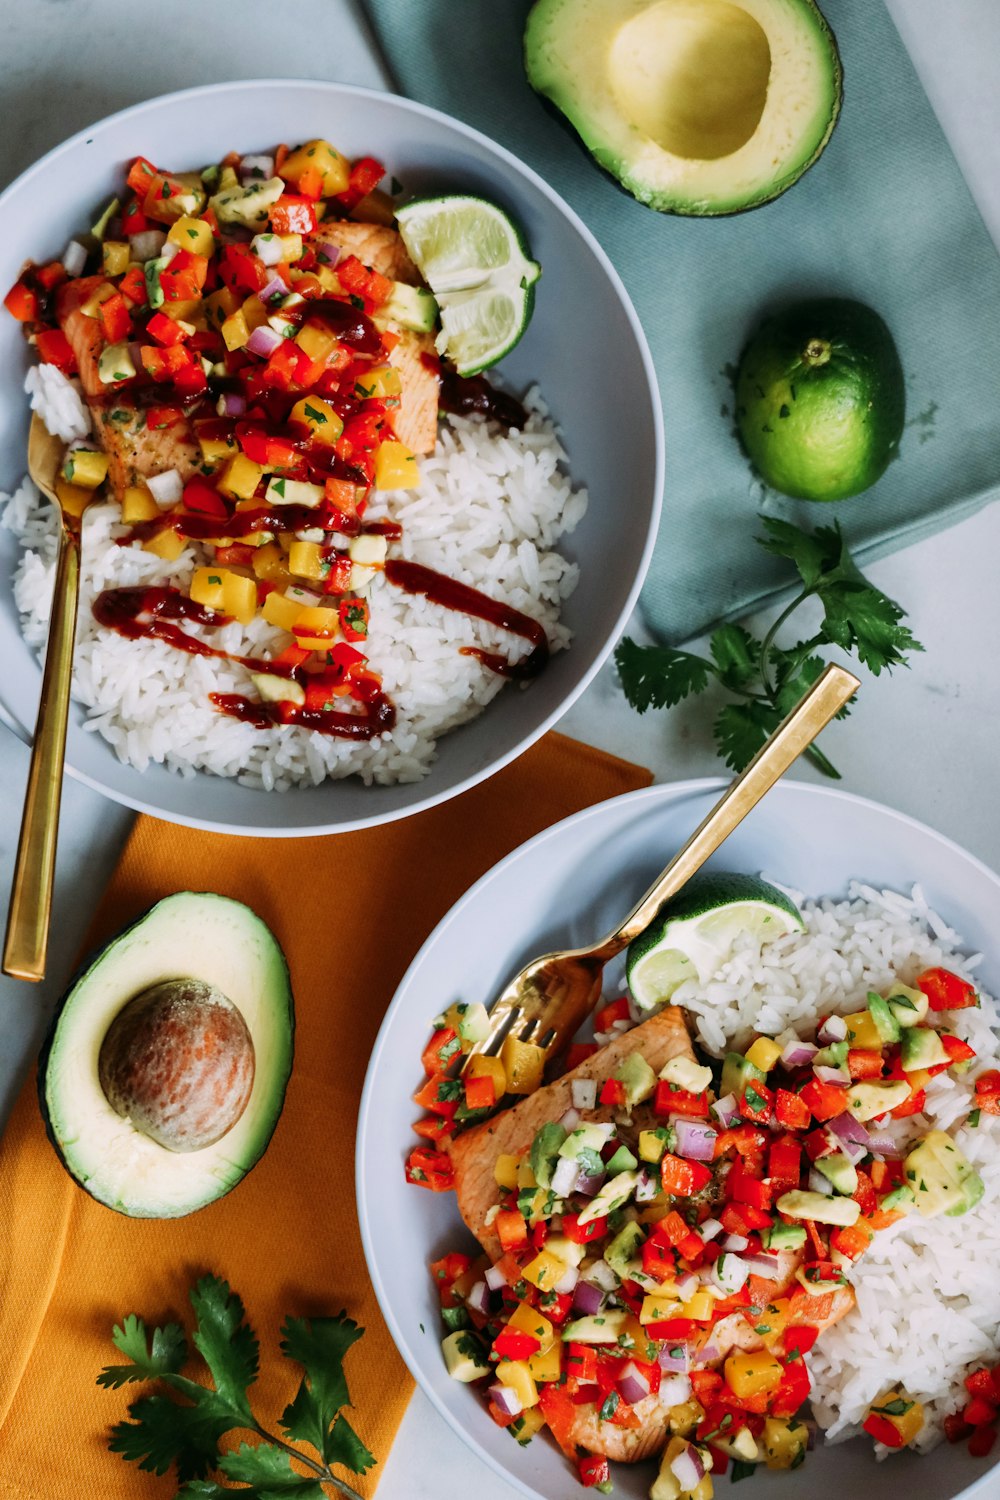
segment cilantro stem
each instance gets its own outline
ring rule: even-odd
[[[318,1463],[305,1454],[301,1450],[266,1430],[255,1418],[252,1429],[267,1442],[279,1448],[308,1468],[322,1483],[332,1485],[350,1500],[363,1500],[363,1496],[345,1481],[335,1476],[327,1465]]]
[[[778,616],[769,629],[763,640],[760,654],[759,673],[765,696],[770,700],[777,689],[777,685],[772,686],[767,671],[770,649],[781,626],[791,615],[815,590],[806,588],[799,593]]]

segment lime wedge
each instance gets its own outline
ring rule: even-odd
[[[497,363],[520,339],[531,317],[535,285],[542,268],[528,256],[523,234],[505,212],[485,199],[463,195],[450,195],[414,201],[397,211],[397,223],[408,252],[437,299],[441,314],[441,331],[435,343],[439,353],[452,361],[461,376],[472,375]]]
[[[804,925],[796,905],[782,892],[759,878],[747,875],[708,872],[692,877],[679,895],[662,908],[651,925],[628,946],[626,966],[627,983],[638,1008],[649,1009],[668,1001],[678,987],[689,979],[707,982],[731,954],[738,939],[748,933],[763,943]]]

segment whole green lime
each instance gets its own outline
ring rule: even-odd
[[[741,357],[736,379],[736,414],[739,433],[747,452],[766,484],[791,497],[817,501],[833,501],[857,495],[877,482],[898,450],[905,417],[904,375],[892,334],[884,321],[871,307],[845,298],[802,301],[766,319],[752,336]]]

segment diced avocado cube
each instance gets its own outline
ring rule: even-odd
[[[904,1168],[907,1184],[914,1193],[916,1206],[924,1217],[933,1217],[943,1213],[952,1216],[961,1216],[978,1202],[984,1192],[982,1179],[949,1136],[941,1131],[932,1131],[905,1157]]]
[[[254,181],[218,192],[210,200],[218,221],[222,223],[240,224],[251,228],[262,228],[266,225],[269,209],[284,193],[284,182],[279,176],[261,181]]]
[[[764,1232],[763,1243],[768,1250],[792,1250],[801,1248],[805,1243],[807,1236],[807,1232],[801,1225],[793,1224],[787,1224],[779,1221]]]
[[[931,1028],[920,1026],[904,1029],[901,1040],[900,1063],[904,1072],[908,1072],[931,1068],[949,1063],[950,1059],[937,1032]]]
[[[464,1383],[470,1383],[490,1374],[491,1369],[480,1341],[468,1330],[463,1329],[448,1334],[442,1342],[442,1349],[448,1373],[452,1378]]]
[[[701,1093],[710,1086],[712,1079],[711,1068],[699,1064],[689,1057],[681,1055],[669,1060],[660,1071],[659,1077],[683,1090],[697,1094]]]
[[[106,385],[114,385],[133,378],[136,372],[127,341],[105,346],[99,357],[98,370],[100,381]]]
[[[847,1040],[832,1042],[817,1052],[812,1060],[814,1066],[842,1067],[846,1063],[850,1044]]]
[[[462,1041],[472,1046],[483,1042],[489,1033],[489,1021],[487,1009],[481,1002],[465,1003],[458,1007],[459,1013],[457,1030]]]
[[[913,1026],[924,1020],[929,1010],[929,999],[922,991],[896,982],[889,991],[886,997],[887,1002],[899,1026],[903,1028]]]
[[[439,307],[436,299],[428,289],[396,281],[388,300],[377,310],[376,323],[393,322],[403,328],[417,332],[430,332],[436,327],[439,314]]]
[[[614,1209],[622,1206],[634,1193],[639,1181],[638,1173],[633,1170],[622,1172],[608,1179],[597,1194],[581,1212],[578,1221],[581,1226],[610,1213]]]
[[[880,1202],[879,1206],[882,1211],[906,1211],[915,1205],[915,1195],[912,1188],[906,1184],[902,1184],[885,1196]]]
[[[631,1314],[625,1309],[616,1309],[570,1321],[562,1327],[562,1342],[574,1342],[588,1344],[615,1344],[624,1331],[626,1323]]]
[[[905,1080],[881,1080],[853,1082],[847,1091],[846,1108],[858,1121],[863,1122],[878,1117],[903,1103],[910,1095],[910,1084]]]
[[[637,1157],[624,1145],[620,1145],[605,1165],[610,1175],[635,1169],[638,1165]]]
[[[753,1463],[757,1461],[760,1455],[759,1447],[749,1427],[743,1427],[731,1436],[727,1434],[717,1434],[711,1438],[712,1444],[733,1459]]]
[[[629,1277],[631,1270],[631,1263],[639,1253],[646,1236],[642,1226],[637,1223],[630,1223],[625,1225],[606,1247],[604,1253],[604,1259],[623,1281]]]
[[[536,1132],[530,1149],[529,1160],[537,1184],[544,1188],[550,1188],[560,1149],[567,1139],[567,1130],[556,1122],[547,1122]]]
[[[163,306],[165,298],[160,279],[161,273],[169,263],[163,258],[152,258],[144,263],[144,271],[146,295],[150,308],[156,309]]]
[[[562,1157],[577,1159],[585,1150],[600,1154],[614,1132],[613,1124],[595,1123],[583,1123],[571,1131],[559,1149],[558,1154]]]
[[[720,1095],[723,1097],[732,1093],[738,1100],[743,1094],[749,1081],[765,1082],[765,1073],[739,1053],[732,1052],[725,1055],[720,1082]]]
[[[624,1087],[626,1104],[630,1107],[642,1102],[654,1092],[657,1080],[653,1070],[640,1052],[634,1052],[627,1055],[619,1064],[612,1076]]]
[[[900,1037],[900,1025],[887,1001],[876,993],[870,992],[868,998],[868,1007],[882,1043],[889,1044],[897,1042]]]
[[[819,1157],[814,1163],[815,1168],[833,1185],[836,1191],[849,1197],[857,1190],[858,1176],[856,1168],[843,1152],[835,1152],[829,1155]]]
[[[776,1206],[780,1212],[790,1218],[838,1225],[849,1228],[855,1224],[860,1214],[860,1205],[851,1198],[828,1197],[820,1193],[801,1190],[794,1190],[782,1195],[777,1201]]]
[[[810,1268],[808,1274],[804,1266],[800,1265],[796,1268],[795,1277],[798,1282],[809,1295],[817,1297],[837,1289],[843,1285],[843,1276],[829,1276],[816,1274],[815,1268]],[[834,1266],[838,1264],[837,1260],[833,1262]]]

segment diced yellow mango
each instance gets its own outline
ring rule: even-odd
[[[537,1383],[550,1383],[560,1380],[562,1373],[562,1352],[561,1343],[555,1343],[528,1357],[526,1362],[530,1373]]]
[[[546,1425],[546,1419],[540,1405],[521,1412],[516,1422],[508,1430],[514,1435],[519,1445],[524,1446]]]
[[[252,293],[241,305],[241,310],[246,321],[248,327],[251,332],[257,328],[267,323],[268,313],[260,297]]]
[[[296,638],[302,637],[320,641],[320,646],[312,646],[306,649],[322,649],[322,645],[329,645],[339,633],[339,616],[336,610],[315,606],[300,606],[293,628]]]
[[[270,580],[277,571],[287,572],[283,556],[277,543],[271,541],[259,548],[255,554],[252,564],[255,575],[260,579]]]
[[[210,257],[215,251],[215,237],[210,226],[205,220],[183,215],[172,224],[167,234],[167,240],[194,254]]]
[[[315,542],[294,540],[288,550],[288,567],[293,575],[318,581],[322,578],[324,561],[321,546]]]
[[[313,270],[311,274],[317,278],[325,291],[332,293],[341,293],[342,288],[334,270],[330,266],[319,264]]]
[[[207,320],[211,327],[220,328],[225,320],[237,311],[240,305],[239,299],[236,293],[229,287],[223,287],[202,300],[202,307]]]
[[[371,368],[355,380],[354,395],[361,400],[372,398],[383,399],[399,397],[402,389],[399,371],[390,365],[384,365]]]
[[[528,1157],[526,1156],[518,1160],[516,1174],[516,1184],[518,1188],[532,1188],[538,1185]]]
[[[539,1399],[536,1384],[527,1363],[523,1361],[502,1360],[497,1364],[495,1374],[498,1382],[513,1389],[519,1398],[523,1409],[527,1409],[537,1405]]]
[[[296,232],[285,234],[275,236],[280,241],[282,253],[281,257],[283,262],[293,264],[302,258],[304,246],[301,234]]]
[[[237,572],[226,571],[223,582],[224,612],[237,620],[241,624],[248,624],[255,616],[257,609],[257,586],[255,578]]]
[[[165,561],[176,561],[182,554],[186,545],[185,539],[172,529],[166,529],[143,543],[143,549],[159,557]]]
[[[707,1321],[712,1317],[715,1300],[707,1289],[702,1289],[693,1294],[694,1295],[681,1305],[674,1315],[701,1322]]]
[[[523,1277],[541,1291],[551,1291],[556,1282],[562,1279],[567,1270],[566,1264],[543,1249],[542,1251],[523,1268]]]
[[[704,1410],[694,1399],[671,1407],[668,1414],[668,1426],[671,1433],[680,1436],[685,1437],[692,1433],[704,1416]]]
[[[128,242],[105,240],[102,245],[102,272],[108,276],[118,276],[124,274],[130,262],[131,250]]]
[[[122,502],[122,519],[126,524],[133,525],[153,518],[159,514],[159,507],[150,492],[144,486],[130,486],[125,490]]]
[[[652,1163],[658,1163],[665,1151],[666,1140],[654,1130],[643,1130],[639,1132],[638,1144],[639,1156],[644,1161]]]
[[[279,174],[285,181],[297,185],[305,174],[319,174],[321,196],[329,197],[345,191],[350,181],[350,162],[328,142],[320,138],[308,142],[289,154],[281,165]]]
[[[642,1325],[673,1318],[678,1316],[678,1304],[680,1300],[675,1283],[665,1282],[658,1288],[657,1292],[645,1295],[640,1309],[639,1320]]]
[[[514,1312],[508,1319],[507,1326],[538,1339],[540,1350],[543,1353],[551,1349],[556,1341],[552,1323],[528,1303],[520,1302]]]
[[[264,475],[264,468],[240,452],[231,458],[218,482],[218,488],[222,494],[234,499],[251,499]]]
[[[770,1351],[765,1349],[751,1352],[730,1355],[725,1361],[724,1370],[725,1381],[737,1398],[754,1397],[774,1390],[782,1379],[783,1371],[781,1364]]]
[[[160,310],[168,317],[177,322],[192,324],[192,320],[199,319],[203,316],[203,302],[201,298],[194,298],[165,302]]]
[[[374,476],[375,487],[383,491],[416,488],[420,483],[421,477],[415,454],[404,444],[394,439],[382,443],[376,451],[375,457]]]
[[[67,452],[62,467],[62,477],[72,485],[91,490],[95,489],[106,479],[109,463],[109,454],[95,450],[83,449],[72,449]]]
[[[294,341],[313,361],[326,360],[337,346],[336,334],[329,327],[307,320],[295,335]]]
[[[501,1058],[483,1054],[476,1054],[468,1062],[464,1070],[464,1077],[489,1077],[493,1081],[496,1103],[500,1101],[507,1091],[506,1073]]]
[[[851,1048],[880,1051],[884,1045],[871,1013],[866,1010],[844,1016],[848,1029],[848,1038]]]
[[[745,1054],[746,1060],[765,1073],[771,1071],[780,1057],[783,1049],[772,1039],[764,1037],[758,1037]]]
[[[222,336],[228,350],[233,351],[245,346],[249,339],[251,331],[242,308],[238,309],[226,317],[221,326]]]
[[[924,1425],[924,1410],[922,1404],[910,1397],[903,1388],[893,1388],[873,1402],[868,1413],[874,1412],[883,1417],[895,1427],[904,1446],[910,1444],[919,1433]],[[906,1407],[905,1411],[895,1412],[887,1409],[896,1406]]]
[[[329,402],[315,396],[307,396],[295,403],[289,415],[291,421],[300,423],[307,427],[313,440],[327,446],[335,445],[343,430],[343,421]]]
[[[517,1172],[518,1162],[516,1157],[502,1152],[497,1158],[494,1169],[494,1177],[498,1186],[510,1189],[517,1187]]]
[[[109,282],[104,282],[97,287],[81,305],[80,311],[87,316],[97,318],[100,312],[100,308],[103,303],[116,294],[117,288]]]
[[[203,424],[196,424],[195,431],[201,453],[203,463],[214,468],[228,459],[238,450],[234,436],[229,435],[218,436],[206,434],[200,430]]]
[[[55,483],[56,493],[63,511],[72,516],[79,518],[90,503],[94,498],[94,489],[71,483],[64,479],[58,478]]]
[[[542,1085],[545,1061],[545,1054],[543,1049],[530,1042],[523,1042],[509,1035],[502,1045],[500,1056],[505,1070],[508,1092],[516,1094],[529,1094]]]
[[[807,1449],[808,1430],[803,1422],[772,1417],[767,1417],[760,1440],[768,1469],[774,1470],[791,1469]]]
[[[225,613],[224,596],[224,587],[226,570],[209,566],[196,569],[192,578],[190,588],[190,597],[196,603],[213,610]]]
[[[302,607],[293,601],[288,600],[282,593],[275,590],[267,595],[262,608],[262,614],[265,621],[280,628],[291,632],[295,621]]]

